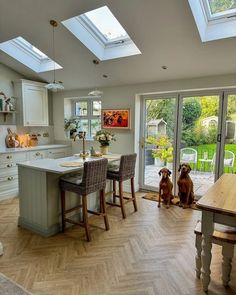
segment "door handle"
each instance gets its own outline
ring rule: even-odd
[[[218,134],[217,137],[217,142],[221,142],[221,134]]]
[[[143,136],[140,140],[140,144],[142,149],[143,149],[145,145],[145,140]]]

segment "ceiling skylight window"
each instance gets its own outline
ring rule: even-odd
[[[141,53],[122,26],[112,13],[106,5],[97,9],[90,11],[78,16],[69,19],[62,22],[63,25],[73,34],[91,51],[101,60],[105,60],[122,57],[139,54]]]
[[[197,25],[202,42],[210,41],[215,40],[232,37],[236,36],[236,0],[188,0],[196,23]]]
[[[107,6],[103,6],[103,7],[88,12],[84,14],[92,23],[102,34],[106,39],[110,41],[124,38],[128,38],[128,35],[124,29],[118,21],[111,12]]]
[[[0,43],[0,50],[4,51],[4,52],[20,62],[34,71],[38,73],[43,72],[54,70],[54,62],[55,64],[55,69],[61,69],[62,67],[51,59],[45,54],[26,40],[20,36],[16,38],[2,43]]]

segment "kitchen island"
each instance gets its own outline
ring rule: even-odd
[[[46,237],[56,234],[60,231],[61,223],[60,193],[59,186],[59,180],[60,176],[70,173],[82,174],[83,168],[83,160],[79,157],[74,156],[58,159],[43,159],[18,163],[19,185],[19,203],[20,209],[18,223],[20,227],[25,228]],[[72,193],[68,193],[67,202],[68,207],[75,206],[80,203],[80,198],[76,195]],[[98,202],[97,193],[92,193],[88,199],[88,207],[91,209],[98,207]],[[119,160],[120,155],[110,155],[102,156],[107,158],[109,162]],[[111,190],[109,180],[107,183],[106,192]],[[95,160],[98,158],[87,158],[86,161],[91,160]],[[71,164],[76,166],[68,167],[64,167]]]

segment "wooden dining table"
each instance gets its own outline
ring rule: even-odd
[[[236,227],[236,174],[223,174],[197,203],[197,207],[202,210],[202,220],[201,224],[202,236],[202,251],[201,255],[202,263],[202,267],[201,271],[202,279],[203,290],[207,292],[210,281],[210,277],[211,271],[210,272],[212,241],[212,236],[214,229],[214,223],[217,223],[226,225]]]

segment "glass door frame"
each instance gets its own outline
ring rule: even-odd
[[[146,190],[153,190],[153,187],[148,186],[144,184],[145,179],[144,175],[145,171],[145,157],[144,152],[145,142],[144,144],[145,136],[146,104],[146,100],[165,99],[176,98],[176,107],[174,117],[175,125],[173,143],[174,148],[173,161],[173,169],[172,180],[174,185],[174,189],[173,193],[176,194],[177,192],[177,183],[178,167],[180,162],[181,136],[182,121],[183,99],[189,97],[212,96],[218,96],[219,98],[218,121],[217,134],[216,149],[215,172],[214,182],[223,174],[224,166],[224,147],[225,143],[226,121],[227,107],[228,95],[236,94],[236,88],[232,88],[228,89],[223,88],[213,89],[204,89],[184,91],[165,92],[149,95],[145,95],[141,96],[141,104],[140,137],[140,173],[139,178],[140,188]]]
[[[140,189],[147,190],[152,190],[156,191],[153,186],[151,186],[145,185],[145,140],[146,132],[145,128],[146,118],[146,100],[170,99],[175,99],[176,108],[175,109],[174,118],[175,126],[174,130],[173,147],[177,146],[176,145],[176,136],[177,126],[176,122],[177,118],[178,106],[177,108],[178,102],[178,94],[175,92],[164,92],[166,93],[161,93],[149,95],[145,95],[141,96],[141,110],[140,131],[140,168],[139,179]],[[174,168],[172,175],[172,179],[173,183],[175,182],[176,174],[176,172]],[[173,155],[173,167],[175,167],[176,163],[175,152]],[[160,187],[158,182],[156,187]]]

